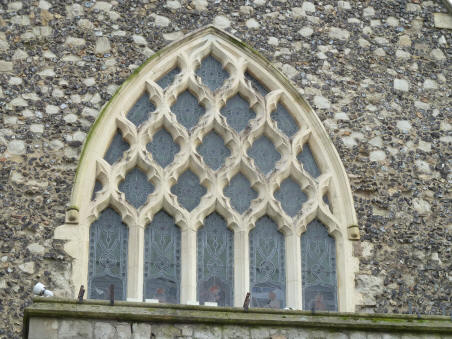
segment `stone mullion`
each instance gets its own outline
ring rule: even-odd
[[[136,224],[129,226],[128,247],[128,258],[127,281],[127,298],[134,299],[141,302],[143,299],[143,287],[144,265],[144,228]]]
[[[242,306],[247,292],[249,292],[250,285],[249,282],[249,234],[248,230],[236,230],[234,233],[234,307],[240,307]]]
[[[197,239],[196,237],[197,233],[195,229],[186,228],[181,231],[181,283],[180,304],[188,304],[197,301],[197,274],[196,276],[197,268]]]
[[[295,309],[302,309],[302,293],[301,260],[301,256],[300,237],[295,232],[291,232],[285,235],[285,244],[286,266],[286,306]]]

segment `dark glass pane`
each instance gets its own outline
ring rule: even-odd
[[[307,143],[303,145],[302,153],[301,151],[297,156],[298,161],[303,164],[303,166],[304,170],[308,172],[312,177],[317,178],[321,173],[313,156],[310,148],[308,144]]]
[[[179,227],[174,223],[174,219],[164,211],[160,211],[154,217],[151,223],[147,227],[145,231],[145,246],[144,269],[144,295],[145,299],[157,299],[163,303],[179,303],[180,289],[180,249],[181,233]]]
[[[260,82],[247,72],[245,72],[245,79],[251,81],[252,85],[256,91],[257,90],[262,96],[264,96],[269,93],[268,89]]]
[[[91,200],[94,200],[96,193],[101,190],[103,186],[102,185],[97,179],[95,182],[95,184],[93,190],[93,191],[92,195]]]
[[[297,123],[292,116],[286,109],[282,104],[278,103],[276,110],[271,113],[271,115],[272,119],[276,121],[278,128],[286,134],[289,138],[295,134],[298,130],[299,128]]]
[[[147,144],[146,148],[152,155],[154,160],[163,168],[170,164],[174,160],[174,156],[179,152],[180,148],[178,144],[174,142],[172,137],[165,129],[161,129],[154,135],[151,142]]]
[[[122,223],[121,217],[112,208],[108,208],[101,213],[98,220],[93,223],[90,228],[89,251],[88,288],[88,298],[93,299],[109,299],[110,294],[109,289],[110,284],[114,284],[115,300],[126,300],[127,282],[127,264],[128,242],[128,229],[126,225]]]
[[[274,197],[280,201],[282,206],[284,210],[288,215],[292,217],[296,215],[301,208],[303,203],[307,201],[307,197],[304,193],[300,188],[299,184],[290,177],[282,182],[279,190],[275,192]]]
[[[149,194],[151,194],[154,190],[154,186],[147,180],[147,176],[138,168],[134,168],[126,174],[125,178],[119,185],[119,190],[125,193],[126,200],[137,209],[143,205],[146,201]]]
[[[109,148],[106,153],[104,157],[105,160],[111,165],[120,159],[121,159],[123,152],[129,149],[129,145],[122,137],[120,130],[118,129],[111,143]]]
[[[233,208],[242,214],[249,208],[251,201],[257,197],[257,193],[252,189],[248,180],[243,174],[239,173],[234,176],[227,187],[225,187],[224,192],[225,195],[230,198],[230,202]]]
[[[221,110],[221,114],[225,116],[227,120],[229,126],[230,126],[239,133],[248,125],[249,120],[255,118],[256,114],[249,106],[248,102],[242,98],[239,94],[237,94],[229,99],[226,104]]]
[[[217,88],[221,87],[224,82],[229,76],[228,72],[223,69],[221,63],[219,62],[213,57],[210,55],[203,59],[199,68],[197,69],[196,74],[201,77],[202,81],[211,91],[215,91]]]
[[[317,220],[313,220],[307,227],[307,231],[301,235],[302,265],[303,310],[310,310],[314,309],[318,311],[324,310],[329,311],[337,311],[337,290],[336,267],[336,260],[335,241],[333,237],[329,236],[326,227]]]
[[[168,86],[172,84],[175,78],[180,72],[179,66],[178,68],[177,66],[167,73],[157,81],[157,84],[163,89],[167,88]]]
[[[204,222],[204,226],[198,230],[197,236],[198,252],[197,258],[198,276],[198,298],[201,304],[205,302],[217,302],[219,306],[233,306],[233,232],[226,227],[226,223],[223,217],[216,213],[207,216]]]
[[[325,193],[322,198],[324,202],[329,208],[332,213],[333,211],[332,207],[329,201],[328,194],[329,193]]]
[[[149,113],[153,112],[156,108],[153,103],[149,99],[149,95],[146,93],[144,93],[130,110],[127,115],[127,119],[134,123],[137,127],[149,118]]]
[[[265,174],[271,171],[275,168],[275,164],[281,157],[279,153],[275,148],[271,140],[264,135],[257,139],[252,146],[248,151],[249,156],[253,158],[255,163],[260,170]]]
[[[176,115],[178,122],[188,129],[190,129],[196,125],[200,118],[205,112],[205,109],[199,104],[197,99],[187,89],[185,92],[181,93],[178,97],[176,101],[171,108],[171,111]]]
[[[212,131],[204,137],[201,145],[198,146],[197,150],[199,154],[201,154],[205,163],[214,170],[216,170],[222,166],[226,158],[230,155],[230,151],[224,144],[223,138],[214,131]]]
[[[285,254],[284,235],[277,230],[277,225],[268,216],[264,216],[256,222],[255,228],[251,230],[249,237],[250,247],[250,274],[251,304],[254,307],[278,308],[285,308],[286,281],[285,283]]]
[[[191,170],[187,170],[180,176],[176,184],[171,188],[171,192],[177,196],[179,204],[189,211],[192,211],[199,203],[202,197],[206,193],[206,189],[200,184],[200,182],[198,178]]]

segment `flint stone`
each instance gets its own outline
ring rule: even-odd
[[[451,15],[444,13],[434,13],[434,21],[435,27],[439,28],[452,29],[452,15]]]
[[[24,141],[20,140],[14,140],[10,142],[9,143],[7,149],[9,154],[16,155],[22,155],[26,153],[26,147]]]
[[[13,69],[13,64],[12,62],[8,62],[6,61],[0,60],[0,72],[11,72]]]
[[[348,40],[350,36],[350,33],[346,30],[336,27],[331,27],[329,31],[329,36],[331,39],[344,40]]]
[[[225,29],[229,27],[230,27],[230,21],[227,17],[220,15],[221,16],[216,16],[213,21],[213,24],[221,29]]]

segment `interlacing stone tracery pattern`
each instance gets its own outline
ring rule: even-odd
[[[263,83],[254,77],[252,68],[244,58],[219,40],[207,39],[202,43],[183,48],[168,61],[166,70],[158,69],[145,80],[144,91],[126,113],[122,112],[116,116],[117,133],[104,159],[98,159],[96,179],[102,184],[93,201],[93,215],[98,216],[107,206],[114,206],[128,225],[145,225],[164,209],[174,218],[175,224],[182,229],[199,229],[212,212],[218,211],[228,227],[235,232],[250,229],[265,215],[271,216],[278,234],[301,233],[306,229],[306,225],[321,213],[323,218],[330,220],[328,227],[330,232],[339,224],[322,198],[329,190],[331,175],[323,165],[321,172],[308,145],[312,130],[299,114],[292,114],[290,109],[296,105],[284,92],[284,88],[276,88],[274,83]],[[119,185],[129,182],[127,176],[134,171],[144,174],[149,183],[138,200],[134,202]],[[285,305],[284,289],[279,285],[276,305]],[[223,302],[229,305],[233,302],[229,295]]]

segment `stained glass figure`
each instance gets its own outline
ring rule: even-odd
[[[214,131],[212,131],[204,136],[202,143],[197,148],[198,153],[202,155],[204,161],[208,166],[214,170],[219,169],[223,164],[226,158],[230,155],[230,151],[224,144],[223,138]]]
[[[233,232],[226,227],[226,222],[223,217],[216,213],[212,213],[205,219],[203,227],[198,230],[197,239],[197,244],[198,290],[198,299],[201,304],[205,302],[217,302],[219,306],[233,306]]]
[[[178,95],[176,102],[172,105],[171,110],[176,116],[179,123],[188,129],[190,129],[195,126],[198,122],[201,116],[205,113],[205,109],[198,102],[197,98],[187,90]]]
[[[191,170],[187,170],[180,176],[176,184],[171,188],[171,192],[177,196],[179,204],[189,211],[192,211],[199,203],[202,197],[206,193],[206,189],[201,185],[199,180],[197,176]]]
[[[224,70],[220,62],[219,62],[212,56],[210,55],[203,59],[199,68],[197,69],[196,74],[201,78],[203,83],[212,91],[214,91],[220,87],[221,87],[224,82],[229,76],[228,71]]]
[[[178,144],[174,142],[172,136],[165,129],[161,129],[153,136],[152,141],[148,143],[146,147],[148,151],[152,154],[153,159],[163,168],[164,168],[173,162],[175,155],[179,152],[180,148]]]
[[[127,114],[127,119],[134,123],[138,127],[142,123],[148,119],[151,112],[155,111],[156,107],[149,99],[149,95],[145,92],[138,100],[130,110]]]
[[[292,217],[296,215],[300,210],[303,203],[307,201],[307,197],[300,187],[298,183],[290,177],[282,182],[279,189],[274,194],[275,198],[281,202],[282,207],[287,214]]]
[[[130,171],[126,175],[125,179],[119,184],[119,190],[125,193],[126,200],[137,209],[143,205],[146,201],[149,194],[150,194],[154,191],[154,187],[148,180],[146,175],[139,169],[135,167]]]
[[[162,89],[165,89],[172,84],[175,78],[180,72],[179,66],[178,68],[177,66],[167,73],[156,82]]]
[[[302,265],[302,281],[303,309],[307,310],[326,311],[337,311],[337,291],[336,262],[335,239],[329,235],[325,226],[319,220],[313,220],[307,227],[306,232],[302,234],[301,239]]]
[[[121,217],[111,208],[107,208],[101,214],[98,220],[93,223],[90,228],[89,249],[88,288],[88,298],[93,299],[109,299],[110,292],[110,284],[114,285],[115,300],[126,300],[127,282],[127,264],[128,242],[128,229],[126,225],[122,223]]]
[[[307,143],[303,145],[303,149],[302,150],[297,156],[298,161],[303,164],[303,167],[312,177],[317,178],[321,173],[314,158],[310,148],[308,144]]]
[[[221,114],[225,116],[227,120],[228,125],[232,127],[237,133],[239,133],[248,126],[249,120],[255,118],[256,114],[249,106],[248,102],[244,99],[238,94],[229,99],[226,104],[221,110]]]
[[[122,135],[119,129],[118,129],[104,157],[105,160],[111,165],[120,159],[122,158],[123,152],[129,149],[129,145],[122,137]]]
[[[271,113],[272,119],[276,121],[278,128],[286,134],[290,138],[297,132],[299,128],[298,124],[292,116],[282,104],[278,103],[276,110]]]
[[[247,80],[251,81],[253,87],[263,96],[264,96],[269,93],[269,90],[260,82],[247,72],[246,71],[244,75]]]
[[[180,297],[180,251],[181,233],[179,227],[174,223],[174,219],[164,211],[160,211],[154,217],[151,223],[146,227],[145,234],[144,276],[144,299],[157,299],[162,303],[179,303]]]
[[[92,195],[91,200],[94,200],[96,193],[101,190],[103,186],[102,185],[100,181],[96,180],[95,183],[93,190],[93,191]]]
[[[277,230],[277,226],[269,216],[264,216],[256,222],[255,228],[251,231],[249,236],[250,248],[250,275],[251,305],[254,307],[274,308],[279,309],[285,307],[286,284],[285,273],[285,252],[284,235]]]
[[[230,202],[233,208],[242,214],[250,207],[251,201],[255,199],[257,196],[256,190],[252,189],[248,180],[243,174],[239,173],[234,176],[227,187],[225,187],[224,192],[225,195],[230,198]]]
[[[275,168],[275,164],[281,157],[281,156],[274,146],[271,140],[264,135],[257,139],[254,143],[248,150],[248,155],[253,158],[255,163],[260,170],[265,174],[269,173],[271,171]]]

